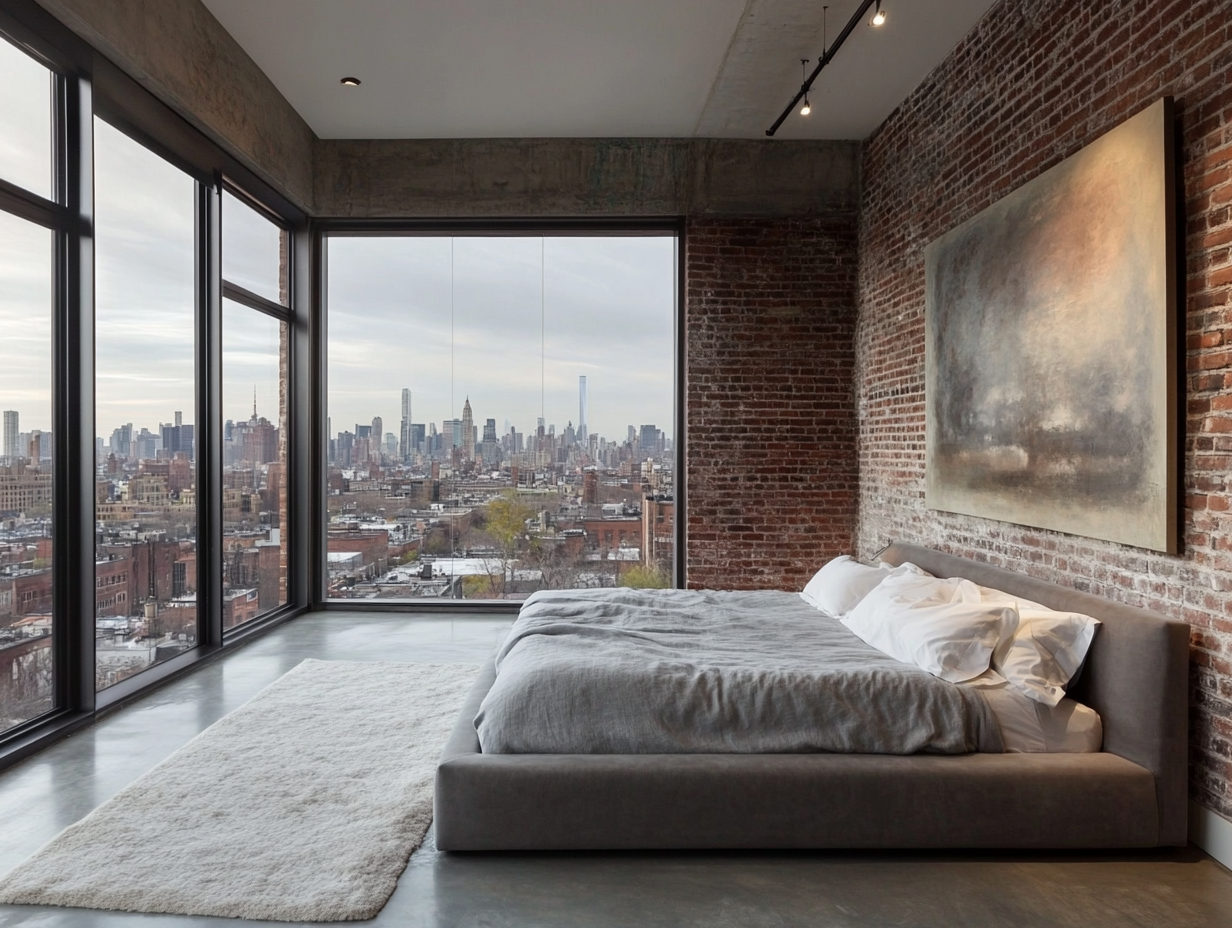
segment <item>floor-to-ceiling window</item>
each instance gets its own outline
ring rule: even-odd
[[[221,502],[223,511],[223,627],[228,630],[287,604],[288,565],[288,375],[290,331],[288,233],[271,218],[229,191],[223,194],[222,265],[224,288],[222,329],[223,381],[223,477]]]
[[[293,346],[307,344],[307,311],[296,302],[291,259],[306,218],[289,201],[117,70],[95,80],[96,54],[34,3],[16,0],[0,11],[0,678],[0,764],[8,764],[93,713],[306,606],[291,518],[307,506],[297,498],[288,450],[306,381],[292,389]]]
[[[197,645],[197,460],[194,437],[197,400],[195,315],[196,180],[104,121],[95,119],[95,417],[97,433],[95,612],[96,687],[104,688]]]
[[[53,408],[54,394],[53,317],[55,292],[55,230],[0,208],[0,407],[4,421],[0,454],[0,733],[49,712],[55,706],[53,634]],[[52,122],[55,78],[48,68],[0,38],[0,179],[43,200],[53,201]]]
[[[659,234],[412,235],[389,236],[332,234],[326,237],[328,390],[327,433],[327,597],[335,599],[522,599],[537,589],[585,586],[669,586],[674,584],[677,238]]]

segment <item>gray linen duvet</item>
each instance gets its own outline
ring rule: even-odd
[[[1002,752],[1001,733],[988,705],[976,691],[947,683],[912,665],[901,663],[861,641],[836,619],[807,605],[795,593],[605,589],[538,592],[528,599],[496,659],[497,677],[474,719],[483,753],[771,753],[836,752],[892,754]]]

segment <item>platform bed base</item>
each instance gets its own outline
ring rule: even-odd
[[[436,846],[445,851],[597,849],[876,848],[1133,848],[1185,844],[1185,714],[1188,630],[1185,624],[925,549],[902,545],[888,551],[895,563],[910,559],[941,576],[959,575],[1061,608],[1082,609],[1106,621],[1090,656],[1079,697],[1102,713],[1105,729],[1105,751],[1097,754],[981,754],[960,756],[799,754],[609,755],[483,755],[471,721],[495,676],[489,663],[467,698],[436,774]]]

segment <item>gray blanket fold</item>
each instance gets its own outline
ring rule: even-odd
[[[834,618],[811,607],[793,593],[606,589],[539,592],[528,599],[497,657],[497,678],[474,721],[484,753],[765,753],[836,752],[884,754],[1002,752],[1000,730],[986,702],[974,691],[942,681],[917,667],[897,661],[861,641]]]

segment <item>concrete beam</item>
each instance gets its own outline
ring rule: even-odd
[[[770,216],[803,215],[858,205],[860,143],[847,141],[766,141],[702,139],[463,139],[455,140],[321,140],[316,143],[314,201],[317,216],[363,218],[682,216]]]
[[[37,0],[46,9],[124,71],[251,170],[301,208],[312,212],[312,148],[316,135],[272,83],[199,0]]]

